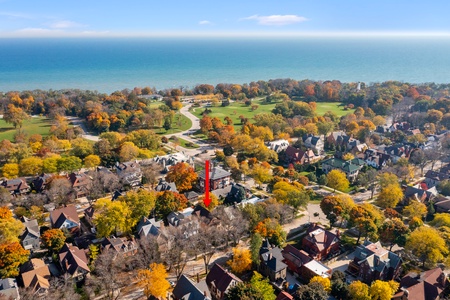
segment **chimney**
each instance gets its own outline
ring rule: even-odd
[[[201,282],[200,281],[199,273],[195,274],[197,275],[197,283]]]

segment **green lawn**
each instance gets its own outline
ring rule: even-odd
[[[217,117],[223,121],[226,116],[229,116],[233,121],[234,127],[240,127],[240,121],[239,116],[242,115],[247,118],[250,119],[257,114],[262,113],[270,113],[273,109],[277,103],[266,104],[262,103],[262,100],[254,100],[253,103],[259,106],[256,110],[252,110],[251,107],[246,106],[242,103],[235,102],[230,105],[226,107],[208,107],[213,112],[208,115],[211,117]],[[353,112],[355,110],[344,110],[342,106],[338,106],[342,103],[332,102],[317,102],[317,115],[321,116],[328,111],[332,111],[338,115],[339,117]],[[199,118],[203,118],[201,114],[205,108],[203,107],[197,107],[190,111]]]
[[[177,112],[174,117],[172,124],[172,128],[166,131],[164,128],[155,128],[154,131],[158,134],[170,134],[188,130],[189,129],[190,129],[192,125],[192,121],[190,119],[178,112]]]
[[[344,110],[344,106],[339,106],[342,104],[338,102],[317,102],[317,107],[316,111],[317,115],[321,116],[327,112],[327,111],[331,111],[335,113],[340,117],[350,113],[354,113],[354,109]]]
[[[51,125],[50,120],[44,117],[30,117],[29,119],[24,121],[21,130],[28,135],[36,134],[40,134],[43,136],[48,136]],[[0,119],[0,141],[6,139],[12,141],[14,136],[18,129],[15,129],[13,125],[7,123],[2,119]]]
[[[277,103],[265,104],[260,101],[262,100],[254,100],[252,105],[258,105],[258,108],[254,110],[242,103],[233,102],[229,106],[223,107],[207,107],[213,112],[208,115],[211,117],[217,117],[223,121],[226,116],[229,116],[232,120],[235,127],[240,127],[241,122],[239,118],[242,115],[247,118],[250,119],[257,114],[264,113],[270,113],[273,109]],[[202,118],[201,113],[204,111],[205,107],[197,107],[193,108],[191,112],[198,117]]]
[[[184,148],[189,149],[194,149],[199,148],[199,145],[190,142],[184,139],[178,137],[177,140],[178,145]],[[172,142],[174,142],[173,136],[172,138],[168,139]]]

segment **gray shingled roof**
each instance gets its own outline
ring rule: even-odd
[[[215,180],[231,176],[231,173],[222,169],[223,168],[218,167],[214,167],[210,172],[210,180]],[[203,179],[205,179],[205,170],[203,170],[199,172],[198,176]]]

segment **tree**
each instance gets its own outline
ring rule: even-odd
[[[82,138],[78,138],[70,142],[72,143],[71,155],[72,155],[81,159],[85,158],[89,155],[93,154],[94,151],[93,146],[88,140]]]
[[[450,227],[450,214],[446,213],[436,213],[434,216],[433,221],[429,224],[437,228],[444,226],[449,227]]]
[[[395,174],[387,172],[383,173],[382,172],[379,176],[378,174],[378,183],[381,188],[384,188],[389,185],[398,184],[398,178]]]
[[[402,190],[398,184],[391,184],[381,189],[379,194],[377,198],[377,205],[378,205],[384,208],[391,208],[396,207],[398,203],[402,200],[404,195]]]
[[[132,223],[137,224],[141,218],[149,216],[155,207],[156,199],[156,193],[152,191],[148,191],[143,189],[139,189],[138,191],[130,191],[126,193],[126,195],[119,197],[118,200],[126,203],[131,211],[130,219]]]
[[[429,227],[422,226],[415,229],[410,235],[406,242],[405,249],[413,255],[420,261],[423,263],[423,267],[427,263],[428,265],[433,266],[438,262],[443,260],[445,255],[448,251],[446,247],[445,240],[441,237],[436,229]]]
[[[43,244],[45,248],[49,249],[52,253],[57,253],[64,245],[66,239],[65,235],[63,231],[59,229],[49,229],[42,234],[41,239]]]
[[[386,282],[387,281],[375,280],[371,285],[369,291],[372,300],[390,300],[395,293],[398,289],[400,284],[396,282],[391,280],[392,281]]]
[[[274,185],[273,190],[274,197],[281,203],[289,204],[294,208],[293,212],[295,216],[300,207],[306,207],[306,206],[310,199],[304,188],[302,184],[293,185],[288,183],[284,181],[280,181]]]
[[[264,166],[258,165],[254,165],[252,169],[251,174],[255,181],[255,182],[261,186],[262,183],[265,183],[269,182],[272,177],[271,172],[271,170],[263,167]]]
[[[93,168],[99,166],[101,162],[100,156],[92,154],[87,156],[84,159],[84,163],[85,167],[89,168]]]
[[[331,282],[329,278],[325,278],[321,276],[313,276],[315,277],[311,278],[310,282],[309,282],[310,284],[316,282],[314,283],[318,283],[322,285],[324,290],[329,293],[330,291],[331,293]]]
[[[119,156],[121,161],[124,162],[130,161],[137,158],[139,153],[139,148],[136,146],[131,142],[124,142],[120,148],[120,151]]]
[[[55,154],[47,157],[43,159],[42,172],[45,173],[57,173],[58,171],[58,161],[61,157],[60,156]]]
[[[13,104],[9,104],[6,110],[3,115],[3,119],[4,119],[6,123],[10,123],[13,124],[14,128],[17,128],[17,126],[22,127],[23,121],[29,118],[29,116],[19,107],[14,106]]]
[[[371,298],[369,294],[369,287],[364,283],[360,281],[353,281],[349,286],[349,295],[352,300],[371,300]]]
[[[250,286],[251,286],[262,296],[262,300],[275,300],[276,298],[274,289],[267,279],[263,278],[263,276],[259,273],[255,271],[250,281]]]
[[[23,176],[27,176],[36,175],[42,173],[43,161],[43,160],[37,157],[29,157],[21,160],[19,166],[20,170],[20,174]]]
[[[213,127],[212,123],[212,119],[208,116],[205,115],[200,121],[200,127],[203,134],[207,134]]]
[[[386,243],[390,245],[391,250],[394,244],[398,244],[402,247],[406,241],[406,236],[409,232],[409,228],[405,225],[401,219],[397,218],[393,218],[385,221],[379,230],[379,233],[381,242]]]
[[[270,243],[280,246],[283,245],[286,239],[286,233],[283,229],[282,227],[276,219],[267,218],[262,221],[258,223],[254,229],[255,233],[259,233],[262,237],[268,238]]]
[[[339,170],[331,170],[327,175],[327,185],[332,188],[336,191],[336,189],[343,191],[347,190],[349,188],[349,184],[350,184],[347,178],[346,177],[345,173]]]
[[[322,174],[318,179],[317,183],[322,186],[325,185],[327,185],[328,181],[327,176],[324,174]]]
[[[79,157],[73,156],[68,156],[66,157],[62,157],[58,158],[57,163],[57,167],[58,171],[68,171],[68,172],[80,170],[82,166],[82,161]]]
[[[327,300],[329,296],[321,284],[316,282],[314,282],[307,285],[302,285],[297,289],[296,293],[297,299],[302,300]]]
[[[128,205],[122,201],[112,201],[108,199],[99,199],[94,205],[95,214],[93,220],[97,230],[97,237],[105,237],[109,236],[113,233],[117,235],[121,233],[127,233],[131,232],[131,228],[136,224],[131,220],[131,216],[132,212]]]
[[[450,196],[450,181],[448,180],[444,180],[440,182],[439,182],[437,186],[438,190],[442,195],[446,196]]]
[[[0,243],[10,243],[19,241],[18,237],[22,232],[24,228],[23,224],[18,220],[14,218],[10,210],[5,206],[0,207]]]
[[[138,271],[138,285],[144,288],[144,294],[148,297],[152,296],[158,298],[165,298],[170,287],[170,284],[167,280],[168,275],[164,265],[162,264],[153,263],[149,265],[149,269],[143,269]]]
[[[376,184],[378,172],[374,169],[373,168],[369,168],[366,172],[360,172],[358,176],[358,181],[359,185],[367,187],[371,192],[371,199],[373,198],[374,192],[376,188]]]
[[[383,220],[383,216],[379,210],[374,206],[369,203],[365,203],[354,206],[352,209],[351,208],[349,221],[351,226],[356,226],[359,232],[357,243],[358,243],[362,235],[366,236],[370,235],[376,239],[377,237],[378,228],[381,226]]]
[[[49,188],[46,192],[48,198],[53,202],[60,205],[69,203],[70,201],[74,199],[74,195],[72,187],[70,181],[65,178],[59,177],[55,177],[51,179],[49,184]]]
[[[428,164],[429,161],[423,150],[419,149],[418,149],[416,150],[415,150],[411,153],[409,161],[413,164],[419,167],[421,171],[421,176],[423,176],[423,171],[424,167]]]
[[[161,218],[166,218],[169,213],[174,211],[178,211],[186,208],[188,201],[185,196],[175,192],[169,191],[165,191],[157,194],[155,207],[155,211],[157,215]]]
[[[428,211],[426,205],[420,202],[415,200],[411,200],[410,204],[404,208],[402,212],[404,216],[411,218],[417,217],[418,218],[423,219],[426,215]]]
[[[0,277],[2,278],[15,277],[19,275],[18,267],[22,264],[28,261],[29,255],[29,251],[24,249],[18,242],[9,242],[0,244]]]
[[[160,136],[156,135],[154,131],[150,130],[145,130],[142,129],[138,130],[134,130],[127,134],[126,139],[127,141],[131,142],[138,147],[152,150],[156,150],[159,148],[160,144]]]
[[[17,178],[19,174],[19,165],[16,163],[7,163],[3,165],[2,170],[2,175],[7,178],[10,179]]]
[[[242,248],[238,247],[236,247],[232,249],[233,255],[232,259],[228,261],[228,264],[233,272],[238,274],[242,273],[251,269],[252,263],[251,254],[249,249]]]
[[[170,167],[169,171],[165,179],[169,182],[174,182],[179,192],[184,192],[190,190],[195,182],[197,181],[198,176],[194,169],[188,163],[180,162]]]
[[[263,242],[263,238],[262,238],[261,234],[260,234],[256,232],[251,236],[250,245],[251,257],[253,264],[258,265],[260,261],[259,252]]]

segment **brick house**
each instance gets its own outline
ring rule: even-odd
[[[286,155],[286,159],[288,163],[297,163],[302,165],[306,164],[310,164],[320,160],[320,156],[317,156],[311,149],[307,149],[306,151],[301,150],[291,146],[290,146],[286,149],[285,153]]]
[[[88,194],[89,190],[92,180],[86,173],[80,172],[72,172],[68,177],[69,180],[75,193],[75,197],[77,198],[86,197]]]
[[[312,260],[308,253],[307,254],[304,250],[300,250],[289,244],[282,250],[282,255],[284,259],[283,261],[287,266],[288,269],[293,273],[300,275],[302,270],[303,265],[304,265]]]
[[[242,281],[238,277],[224,269],[224,268],[217,264],[214,264],[210,270],[206,277],[206,283],[209,289],[211,295],[214,300],[221,300],[225,298],[225,296],[229,289],[233,287]]]
[[[223,168],[217,167],[212,167],[209,173],[210,180],[209,186],[211,191],[224,188],[231,184],[231,173],[222,169]],[[198,173],[199,187],[202,193],[203,191],[204,193],[205,181],[205,170],[203,170]]]
[[[9,191],[11,195],[22,195],[27,193],[30,192],[31,188],[30,187],[24,179],[20,178],[16,178],[14,179],[10,179],[4,180],[1,184],[5,189]]]
[[[311,224],[307,231],[307,235],[303,238],[302,243],[302,247],[309,255],[311,257],[318,260],[324,260],[330,255],[338,253],[340,244],[339,236],[339,232],[335,233],[331,232],[316,224]]]
[[[347,271],[359,280],[369,284],[376,280],[384,280],[382,281],[395,280],[399,275],[402,262],[401,258],[396,254],[387,250],[381,246],[380,242],[374,243],[366,240],[363,245],[359,245],[354,252],[354,260],[350,262]]]

